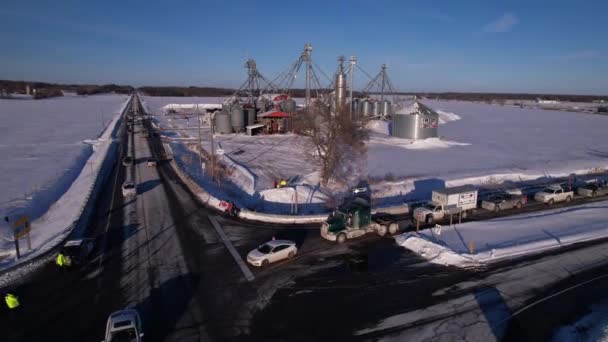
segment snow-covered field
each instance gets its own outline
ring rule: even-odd
[[[454,226],[443,226],[439,232],[434,229],[425,230],[418,233],[406,233],[396,237],[396,242],[400,245],[413,251],[433,263],[463,267],[474,266],[499,260],[561,247],[579,242],[608,237],[608,201],[602,201],[578,206],[524,214],[477,222],[471,222]]]
[[[501,106],[469,102],[424,100],[425,104],[438,111],[440,118],[439,137],[417,141],[389,137],[390,123],[379,121],[370,122],[367,164],[363,168],[369,177],[376,204],[385,205],[398,204],[405,200],[427,199],[433,189],[464,184],[483,184],[492,182],[528,180],[601,170],[608,168],[608,139],[604,138],[608,123],[608,116],[591,115],[580,113]],[[306,139],[293,135],[248,137],[242,134],[217,135],[216,139],[229,161],[241,165],[233,174],[233,182],[246,193],[273,202],[294,201],[293,189],[272,190],[275,179],[287,178],[291,185],[299,184],[298,199],[305,198],[315,188],[312,203],[320,203],[326,198],[322,194],[326,189],[318,189],[319,175],[306,153],[307,148]],[[163,134],[173,138],[174,142],[196,144],[198,135],[195,118],[157,116],[160,125],[168,130]],[[179,98],[145,97],[149,110],[160,115],[160,108],[169,103],[220,103],[222,98]],[[202,128],[203,148],[210,150],[209,128]]]
[[[28,215],[32,221],[32,246],[46,244],[61,230],[67,228],[74,216],[84,205],[92,181],[109,148],[109,143],[97,143],[95,149],[83,140],[111,139],[111,132],[105,128],[115,123],[129,96],[121,95],[97,95],[88,97],[72,96],[40,100],[0,100],[0,151],[3,155],[1,186],[3,191],[0,195],[0,214],[9,216],[13,220],[22,215]],[[4,256],[13,252],[13,245],[9,240],[12,230],[3,220],[0,224],[0,234],[3,238],[0,242],[0,252]],[[73,196],[64,196],[71,191]],[[63,225],[65,219],[69,221],[67,225]]]

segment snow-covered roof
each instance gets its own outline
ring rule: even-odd
[[[438,116],[439,114],[432,109],[421,103],[416,100],[411,104],[401,109],[394,114],[415,115],[431,115]]]
[[[170,103],[160,108],[165,110],[170,109],[221,109],[223,104],[219,103],[200,103],[182,104]]]

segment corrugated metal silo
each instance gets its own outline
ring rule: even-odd
[[[392,136],[409,139],[424,139],[438,136],[438,129],[439,115],[431,109],[417,102],[411,107],[411,111],[407,113],[397,113],[392,115]]]
[[[380,115],[385,116],[391,115],[391,102],[387,100],[385,100],[381,102],[381,104]]]
[[[368,117],[371,115],[372,111],[372,107],[371,103],[367,100],[363,100],[360,105],[361,113],[362,117]]]
[[[240,132],[244,131],[245,127],[245,114],[243,108],[239,105],[234,105],[231,109],[230,116],[230,120],[232,127],[233,128],[235,132]]]
[[[215,129],[217,133],[223,134],[227,134],[232,133],[232,127],[229,113],[224,111],[216,112],[216,113],[214,117],[215,125]]]
[[[373,101],[372,104],[372,111],[371,115],[375,117],[380,115],[380,103],[377,101]]]
[[[247,108],[247,125],[251,125],[255,123],[256,117],[256,109],[254,108]]]

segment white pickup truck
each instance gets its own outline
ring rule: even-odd
[[[557,185],[551,185],[541,191],[536,193],[534,196],[535,201],[545,203],[551,205],[556,202],[564,201],[568,202],[572,200],[574,196],[574,191],[565,191],[561,186]]]
[[[478,190],[469,186],[458,187],[435,190],[432,193],[432,200],[414,210],[414,219],[420,222],[424,222],[428,224],[432,224],[443,219],[450,214],[461,214],[462,218],[466,218],[471,210],[477,207]]]

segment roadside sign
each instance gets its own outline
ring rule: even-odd
[[[31,229],[31,228],[28,216],[23,216],[17,220],[13,223],[14,233],[14,238],[19,239],[30,233]]]
[[[441,234],[441,232],[442,226],[437,224],[436,224],[434,228],[433,229],[433,233],[438,236],[442,235]]]

